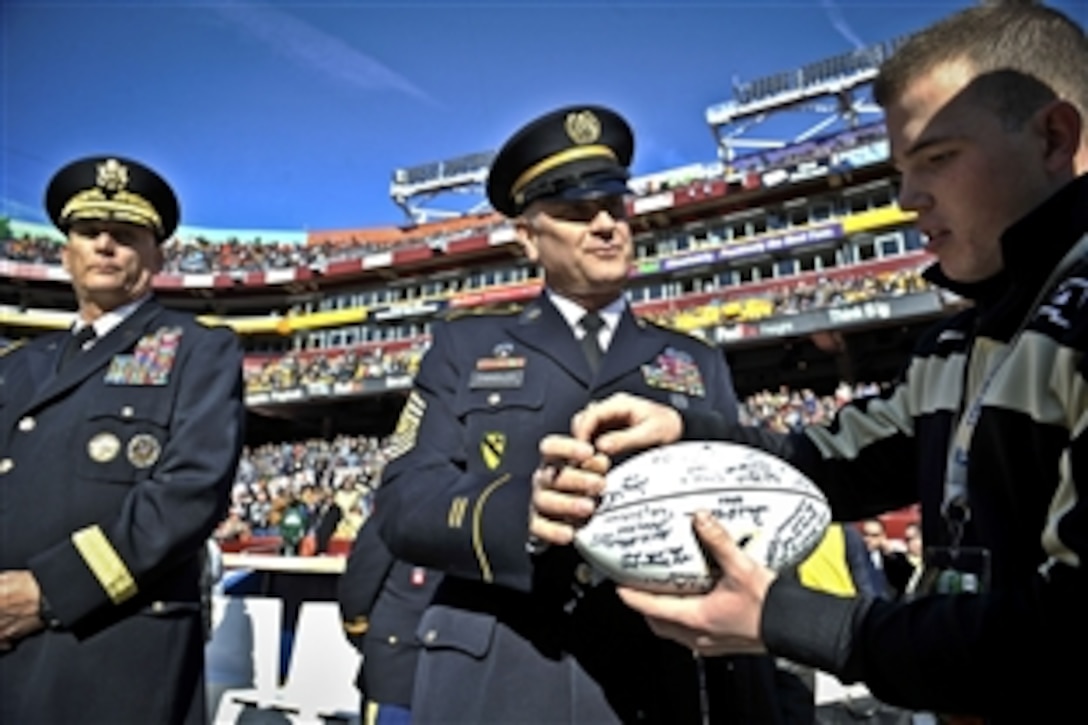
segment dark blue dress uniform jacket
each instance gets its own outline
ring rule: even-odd
[[[203,544],[224,513],[242,443],[244,416],[241,374],[242,349],[231,330],[203,328],[191,316],[167,310],[151,299],[56,375],[57,362],[69,332],[48,334],[0,357],[0,570],[31,569],[63,628],[41,632],[18,642],[14,650],[0,654],[0,723],[168,723],[205,721],[200,567]]]
[[[338,597],[346,633],[350,641],[364,656],[356,683],[365,698],[383,705],[410,706],[414,677],[420,646],[416,633],[422,614],[433,598],[441,573],[396,560],[379,537],[377,514],[372,514],[360,530],[351,550],[345,571],[339,581]]]
[[[701,722],[699,670],[691,652],[654,636],[641,617],[622,605],[610,583],[596,583],[572,547],[555,547],[534,557],[525,550],[532,473],[539,461],[538,442],[548,433],[569,433],[572,415],[591,401],[623,390],[680,408],[718,411],[735,421],[737,405],[722,353],[689,336],[652,325],[625,312],[595,377],[568,324],[544,296],[519,313],[470,315],[438,325],[395,432],[376,506],[383,511],[381,533],[395,556],[444,571],[447,575],[419,627],[424,648],[417,674],[412,716],[415,722]],[[782,710],[774,686],[776,672],[770,659],[753,657],[705,661],[711,722],[780,722]]]

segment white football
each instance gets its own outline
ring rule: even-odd
[[[830,507],[821,491],[803,474],[784,461],[758,449],[734,443],[695,441],[674,444],[642,452],[609,471],[606,478],[606,487],[597,511],[575,535],[574,543],[585,560],[605,576],[620,584],[658,592],[699,592],[711,589],[718,573],[706,557],[691,525],[691,515],[699,509],[711,511],[748,554],[768,567],[777,570],[800,562],[816,547],[831,519]]]

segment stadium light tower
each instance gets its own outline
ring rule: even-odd
[[[824,59],[790,71],[780,72],[745,83],[734,80],[732,100],[710,106],[706,111],[706,120],[715,139],[719,159],[726,163],[733,161],[741,149],[774,149],[805,141],[838,123],[851,128],[857,127],[863,115],[880,114],[881,110],[866,97],[880,65],[902,42],[900,38]],[[821,114],[825,117],[791,138],[755,138],[748,134],[772,117],[786,111],[806,111]]]
[[[393,173],[390,188],[390,198],[402,209],[412,222],[417,224],[436,220],[456,217],[485,210],[487,206],[484,186],[494,152],[482,152],[457,157],[444,161],[397,169]],[[440,196],[449,199],[454,196],[469,197],[470,208],[456,210],[430,207]]]

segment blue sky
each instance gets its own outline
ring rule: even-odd
[[[796,0],[792,2],[653,2],[640,0],[452,2],[307,2],[48,2],[4,1],[0,15],[0,212],[27,221],[42,220],[41,193],[53,170],[77,156],[107,152],[139,158],[161,171],[179,191],[185,225],[229,229],[335,229],[403,224],[407,219],[388,197],[392,170],[497,147],[517,126],[554,106],[583,102],[608,104],[626,115],[636,130],[636,174],[715,159],[714,141],[703,117],[707,106],[730,98],[732,78],[748,80],[907,33],[970,3],[963,0]],[[1088,1],[1064,0],[1053,4],[1088,24]],[[804,129],[806,118],[790,121]]]

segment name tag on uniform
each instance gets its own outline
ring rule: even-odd
[[[525,369],[516,369],[518,370],[473,371],[470,377],[469,385],[470,389],[505,389],[520,388],[524,383]]]

